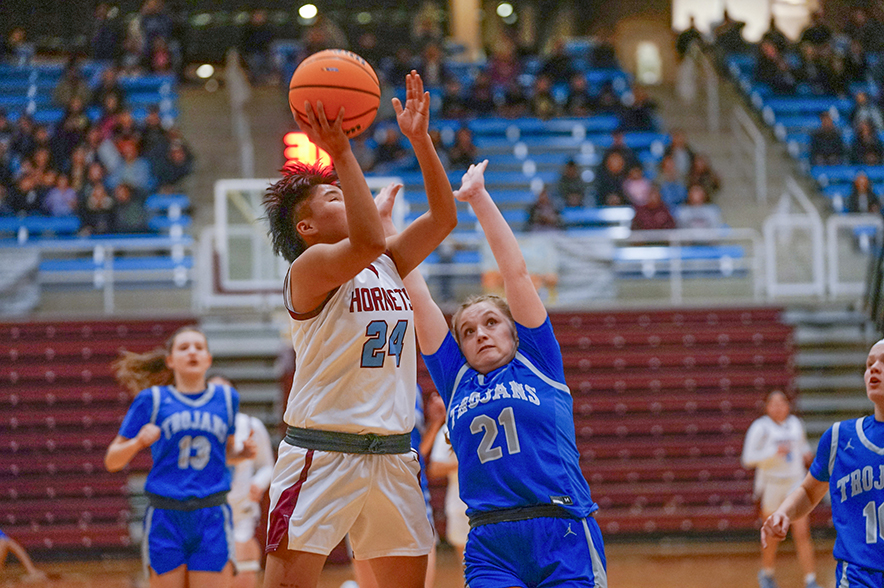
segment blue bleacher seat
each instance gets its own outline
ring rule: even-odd
[[[190,206],[190,201],[187,195],[183,194],[171,194],[158,193],[149,195],[145,201],[145,208],[150,211],[167,211],[171,208],[177,207],[181,211],[187,210]]]
[[[37,235],[48,233],[59,235],[76,233],[80,227],[80,219],[74,215],[54,217],[34,215],[23,217],[0,217],[0,233],[13,233],[19,235],[22,230],[25,238],[33,237]]]
[[[588,208],[584,207],[566,208],[562,210],[561,217],[563,224],[569,227],[613,226],[618,225],[628,226],[634,217],[634,209],[630,206],[617,207]]]
[[[813,166],[811,169],[811,175],[817,182],[822,187],[837,183],[852,183],[856,175],[861,171],[865,172],[871,182],[880,182],[884,181],[884,166],[844,165],[830,165],[826,166]]]

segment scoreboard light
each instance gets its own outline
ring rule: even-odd
[[[305,133],[299,132],[288,132],[283,136],[284,150],[284,156],[286,160],[286,165],[296,162],[311,164],[318,162],[324,165],[331,165],[332,161],[328,153],[311,142]]]

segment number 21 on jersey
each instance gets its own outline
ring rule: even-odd
[[[512,455],[520,452],[520,447],[513,409],[510,405],[501,412],[496,421],[487,415],[477,415],[470,424],[470,431],[474,434],[484,433],[481,441],[477,450],[480,461],[482,463],[499,459],[503,456],[503,448],[493,446],[498,434],[497,422],[503,427],[508,454]]]

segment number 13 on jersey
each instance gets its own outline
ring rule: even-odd
[[[399,320],[391,330],[386,321],[376,320],[369,323],[366,329],[367,340],[363,345],[360,368],[379,368],[383,366],[387,355],[395,357],[396,367],[399,367],[408,324],[408,320]]]

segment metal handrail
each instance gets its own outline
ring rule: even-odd
[[[734,136],[733,146],[735,153],[735,161],[741,162],[748,157],[754,172],[756,201],[761,202],[767,202],[768,195],[767,190],[767,146],[763,135],[746,111],[741,106],[735,106],[732,112],[731,129]]]

